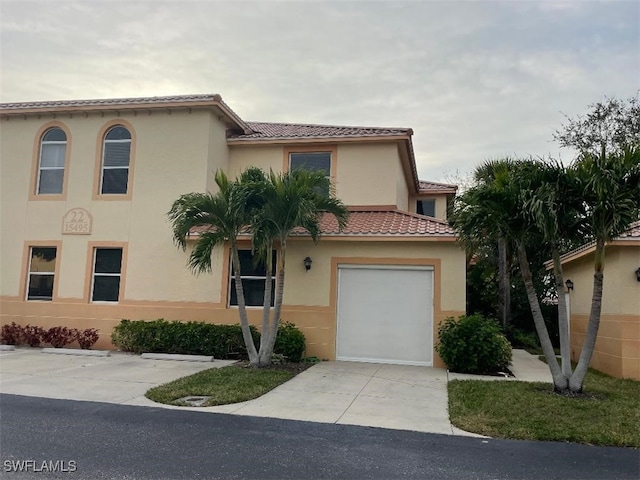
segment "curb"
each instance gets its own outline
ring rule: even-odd
[[[172,360],[177,361],[200,362],[214,362],[214,356],[196,355],[174,354],[152,353],[142,353],[140,357],[144,359],[157,360]]]
[[[110,352],[106,350],[90,350],[80,349],[58,348],[42,348],[42,353],[56,354],[71,355],[83,356],[102,357],[110,357]]]

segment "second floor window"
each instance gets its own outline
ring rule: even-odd
[[[435,217],[435,199],[427,199],[425,200],[418,200],[416,207],[416,213],[432,217]]]
[[[295,171],[293,170],[303,169],[311,171],[322,172],[325,176],[330,177],[331,175],[331,152],[300,152],[298,153],[290,153],[290,170]]]
[[[67,143],[67,137],[63,130],[59,128],[51,128],[43,135],[40,146],[40,152],[38,174],[36,190],[38,195],[44,195],[51,194],[53,195],[62,194],[63,190],[63,186]]]
[[[331,152],[299,152],[295,153],[290,153],[289,166],[291,171],[300,170],[306,170],[314,172],[320,172],[324,174],[327,179],[331,180]],[[330,191],[318,192],[328,195]]]
[[[121,126],[115,126],[106,133],[103,146],[103,153],[100,192],[102,194],[126,194],[128,190],[129,168],[131,149],[131,134],[127,129]]]

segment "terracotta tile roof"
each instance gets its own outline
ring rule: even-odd
[[[321,223],[322,235],[329,236],[361,237],[378,236],[431,236],[454,237],[454,231],[445,221],[417,214],[395,210],[368,210],[366,211],[351,211],[347,226],[340,232],[338,228],[338,223],[332,215],[324,214]],[[190,234],[197,235],[206,232],[209,228],[205,226],[191,228]],[[301,237],[308,236],[308,232],[298,229],[291,235]]]
[[[640,220],[635,222],[631,223],[629,229],[618,236],[615,240],[635,240],[640,239]],[[574,249],[560,256],[562,262],[577,256],[584,252],[588,251],[595,247],[596,243],[592,241]],[[551,260],[544,263],[545,267],[548,269],[552,268],[553,264]]]
[[[201,94],[197,95],[161,96],[151,97],[123,98],[76,100],[43,101],[10,103],[0,103],[0,110],[19,110],[35,108],[61,108],[72,107],[95,106],[113,106],[139,104],[157,104],[174,103],[197,102],[219,102],[222,100],[219,94]]]
[[[636,222],[631,223],[629,229],[620,235],[619,235],[618,239],[636,238],[640,238],[640,221],[636,221]]]
[[[329,138],[336,137],[340,138],[373,136],[377,137],[382,136],[407,136],[413,133],[411,129],[407,128],[356,127],[350,126],[317,125],[301,124],[256,122],[246,122],[254,132],[246,135],[232,133],[229,138],[237,141],[263,139],[289,139],[312,138]]]
[[[247,125],[234,111],[229,108],[218,94],[195,94],[193,95],[161,96],[150,97],[70,100],[46,101],[7,103],[0,103],[0,114],[7,115],[16,115],[49,112],[62,112],[66,113],[94,111],[129,110],[159,108],[189,108],[194,107],[215,108],[226,117],[229,126],[243,133],[252,133]]]
[[[339,231],[337,222],[332,215],[324,214],[322,221],[322,235],[350,236],[376,236],[383,235],[422,236],[426,235],[453,236],[454,231],[446,222],[430,217],[397,210],[384,210],[382,211],[351,211],[347,225],[343,231]]]
[[[419,189],[418,193],[455,193],[459,187],[457,185],[440,183],[436,182],[429,181],[419,180]]]

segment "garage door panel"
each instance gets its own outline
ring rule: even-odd
[[[339,268],[337,355],[338,360],[369,361],[428,365],[432,364],[432,316],[433,311],[432,272],[425,269],[395,268],[369,266],[357,268]]]

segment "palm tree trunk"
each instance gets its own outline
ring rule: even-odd
[[[578,363],[574,372],[569,381],[569,389],[573,392],[582,392],[584,380],[588,369],[595,346],[600,323],[602,305],[603,285],[603,276],[605,252],[605,244],[603,240],[598,240],[596,244],[595,256],[593,292],[591,309],[586,333]]]
[[[556,290],[558,298],[558,320],[562,373],[567,380],[572,376],[570,347],[569,327],[566,304],[566,297],[564,291],[564,281],[562,267],[559,250],[557,244],[553,244],[552,253],[554,271],[554,275],[556,286]]]
[[[499,281],[498,287],[499,291],[498,297],[498,314],[503,330],[508,326],[510,319],[510,279],[509,270],[507,264],[507,248],[505,239],[501,237],[498,240],[498,253]]]
[[[272,281],[273,272],[272,257],[272,249],[270,246],[266,254],[265,262],[266,272],[264,297],[263,301],[262,332],[261,336],[259,353],[258,354],[261,365],[262,363],[262,353],[268,343],[268,335],[271,305]]]
[[[286,237],[280,239],[281,248],[278,268],[272,321],[268,329],[267,342],[264,347],[264,352],[261,345],[260,358],[260,365],[269,365],[272,357],[281,314],[283,299],[285,272]]]
[[[248,354],[250,363],[252,366],[256,366],[259,360],[249,325],[246,308],[244,293],[241,279],[240,262],[237,244],[234,238],[231,242],[232,259],[234,270],[235,285],[241,326],[243,337]]]
[[[524,246],[520,241],[517,245],[519,263],[521,272],[537,333],[548,365],[550,369],[554,385],[555,391],[562,391],[566,390],[568,384],[567,380],[563,375],[557,360],[540,307],[536,291],[533,282],[528,260]]]

